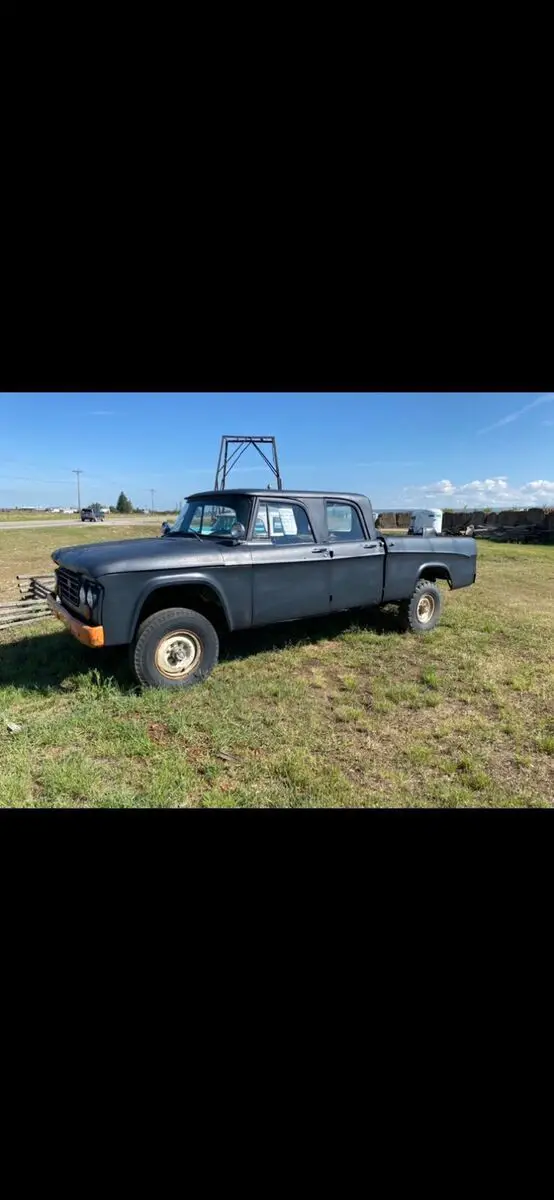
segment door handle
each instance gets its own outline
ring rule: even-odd
[[[378,547],[378,543],[376,542],[370,542],[372,543],[368,543],[364,544],[363,548],[366,549],[377,549]]]
[[[328,554],[328,550],[327,547],[318,547],[312,550],[313,555],[314,554]]]

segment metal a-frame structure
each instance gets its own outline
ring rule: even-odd
[[[223,435],[221,441],[220,451],[216,473],[215,486],[216,491],[225,490],[228,476],[248,447],[253,446],[271,471],[275,482],[274,487],[278,490],[282,490],[282,481],[279,468],[275,436],[233,435]],[[261,446],[268,446],[268,453],[264,452]],[[271,459],[267,456],[271,453]]]

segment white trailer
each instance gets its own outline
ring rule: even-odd
[[[442,531],[442,526],[443,512],[439,509],[419,509],[412,512],[410,525],[408,530],[408,534],[416,536],[434,536],[441,535]]]

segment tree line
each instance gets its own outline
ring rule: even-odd
[[[135,507],[132,502],[122,490],[117,500],[116,505],[110,505],[109,508],[110,513],[123,515],[132,514],[140,514],[145,511],[145,507],[139,508]],[[103,507],[99,502],[95,502],[88,506],[96,513],[100,513]],[[178,501],[174,510],[178,512],[182,503]]]
[[[111,513],[126,514],[139,513],[145,511],[134,507],[132,502],[122,490],[119,495],[116,505],[110,505],[109,509]],[[103,506],[98,502],[94,502],[89,506],[94,512],[99,513]]]

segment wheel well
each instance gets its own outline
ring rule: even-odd
[[[452,581],[448,568],[442,565],[434,564],[422,568],[419,575],[418,580],[424,579],[434,583],[440,580],[446,580],[450,588],[452,587]]]
[[[135,627],[135,632],[143,621],[154,613],[166,608],[181,607],[192,609],[200,613],[207,618],[220,634],[228,632],[229,626],[226,614],[220,599],[216,591],[208,585],[186,584],[165,586],[156,589],[147,596],[140,610]]]

